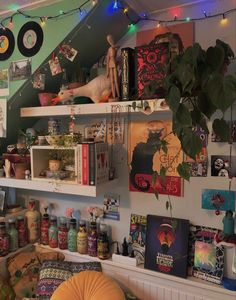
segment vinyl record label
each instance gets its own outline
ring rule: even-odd
[[[29,57],[33,56],[38,53],[43,43],[43,31],[41,27],[38,23],[31,21],[23,25],[19,32],[17,40],[19,50],[21,54],[27,57]]]
[[[3,61],[8,59],[12,54],[14,50],[15,46],[15,41],[13,33],[8,28],[2,29],[4,28],[0,28],[0,61]]]

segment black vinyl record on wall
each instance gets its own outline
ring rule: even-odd
[[[15,40],[12,31],[7,28],[0,28],[0,61],[3,61],[8,59],[12,54],[14,50],[15,46]]]
[[[32,22],[28,22],[22,26],[18,34],[17,42],[19,50],[21,54],[27,57],[29,57],[33,56],[38,53],[43,43],[43,31],[41,27],[38,23],[31,21]]]

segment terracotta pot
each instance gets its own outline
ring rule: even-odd
[[[55,172],[53,171],[57,171],[59,170],[61,165],[61,161],[59,160],[49,160],[49,170]]]
[[[25,171],[29,169],[29,164],[24,162],[20,163],[16,163],[12,164],[15,175],[15,178],[20,179],[25,179]]]

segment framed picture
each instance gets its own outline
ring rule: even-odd
[[[6,195],[5,191],[0,190],[0,212],[3,212],[4,210],[5,204],[4,206],[5,202],[5,193]]]

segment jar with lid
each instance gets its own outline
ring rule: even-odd
[[[39,230],[40,228],[40,214],[36,209],[36,203],[34,199],[30,200],[28,206],[28,210],[25,215],[26,216],[28,233],[29,241],[31,243],[33,243],[39,240],[40,234]]]
[[[52,248],[57,248],[58,246],[58,234],[57,221],[57,217],[55,216],[51,216],[50,221],[50,226],[48,231],[49,237],[49,246]]]
[[[43,213],[41,225],[40,238],[41,244],[46,245],[50,244],[49,243],[49,216],[46,212],[44,215]]]
[[[6,230],[6,226],[5,222],[0,222],[0,257],[2,256],[6,256],[9,252],[9,235],[8,235]]]
[[[87,254],[88,250],[88,235],[86,227],[86,222],[84,220],[80,220],[79,225],[79,230],[77,236],[77,247],[78,253],[83,254]]]
[[[65,217],[61,217],[60,220],[60,225],[58,229],[58,245],[59,249],[65,250],[68,249],[68,236],[67,221]]]
[[[9,228],[8,227],[9,241],[10,243],[9,248],[10,252],[14,252],[15,251],[19,248],[18,241],[18,232],[16,228],[16,225],[15,218],[11,218],[8,220]]]
[[[97,226],[96,222],[92,221],[90,224],[90,228],[88,236],[88,254],[91,256],[96,257],[97,255]]]
[[[107,225],[105,224],[101,224],[100,227],[100,232],[98,236],[98,242],[97,240],[98,246],[97,245],[98,258],[99,258],[103,260],[106,259],[108,259],[110,255],[109,254],[109,241],[107,233]]]
[[[25,222],[25,220],[24,216],[21,215],[17,217],[17,222],[18,238],[18,243],[20,248],[26,246],[28,242],[27,230]]]
[[[68,250],[71,252],[76,252],[77,250],[77,236],[76,223],[76,219],[72,218],[70,221],[70,228],[68,232]]]

